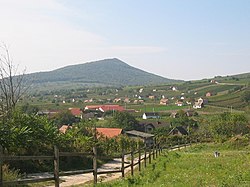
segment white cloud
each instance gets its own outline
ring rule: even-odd
[[[137,55],[142,55],[148,53],[157,53],[165,51],[164,48],[148,46],[114,46],[105,38],[95,33],[92,33],[85,30],[70,23],[70,19],[72,19],[72,15],[76,15],[77,13],[54,0],[21,0],[0,0],[0,21],[1,25],[0,34],[0,41],[5,43],[10,46],[10,50],[15,62],[19,64],[22,68],[27,67],[28,72],[48,70],[76,63],[90,61],[104,58]]]

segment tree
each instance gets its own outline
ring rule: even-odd
[[[26,90],[24,86],[24,76],[25,70],[21,73],[18,72],[18,68],[13,63],[13,61],[8,49],[8,47],[4,44],[0,46],[0,115],[3,117],[8,117],[14,110],[18,101]]]
[[[216,140],[223,141],[229,138],[230,137],[241,134],[245,134],[249,133],[248,121],[245,115],[244,114],[232,113],[224,113],[217,116],[213,117],[209,125],[211,134]]]
[[[56,125],[60,126],[65,124],[69,124],[71,125],[76,122],[79,122],[80,120],[80,119],[76,117],[72,114],[71,113],[69,110],[64,110],[66,111],[63,111],[59,113],[54,117],[54,121]]]
[[[111,121],[112,126],[122,128],[126,130],[131,130],[135,128],[135,125],[139,124],[138,123],[138,122],[135,118],[134,116],[127,112],[121,112],[115,111],[113,116],[112,123]]]
[[[250,90],[245,90],[247,91],[243,91],[245,92],[243,93],[241,98],[242,100],[243,101],[247,103],[249,103],[250,101]]]
[[[29,103],[25,103],[25,104],[21,106],[20,110],[24,113],[29,114],[36,114],[39,110],[40,109],[36,106],[30,105]]]

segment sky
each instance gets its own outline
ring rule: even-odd
[[[0,42],[7,45],[15,64],[21,69],[26,68],[27,73],[53,70],[64,66],[111,58],[117,58],[134,67],[172,79],[194,80],[222,75],[229,75],[250,72],[250,0],[244,0],[125,0],[9,0],[0,0]]]

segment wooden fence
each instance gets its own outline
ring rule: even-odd
[[[97,159],[106,158],[102,156],[98,155],[96,147],[93,147],[93,152],[88,153],[82,152],[60,152],[58,148],[54,145],[54,154],[49,156],[16,156],[4,155],[2,147],[0,145],[0,186],[7,186],[20,185],[24,184],[41,182],[54,180],[55,187],[60,187],[60,177],[63,176],[75,175],[76,174],[93,173],[93,178],[94,184],[97,184],[97,179],[98,175],[102,174],[115,173],[121,173],[122,177],[125,177],[125,169],[130,168],[131,175],[134,176],[134,169],[138,164],[138,170],[141,171],[142,164],[144,161],[144,167],[145,167],[152,162],[152,159],[156,159],[162,152],[163,149],[166,149],[166,147],[161,147],[160,144],[154,144],[151,148],[147,147],[138,148],[137,150],[133,150],[130,152],[126,152],[122,151],[122,153],[115,158],[121,158],[121,165],[120,169],[116,170],[100,171],[97,170]],[[37,178],[32,178],[22,179],[14,181],[3,181],[3,172],[2,168],[3,162],[10,161],[23,161],[26,160],[50,160],[54,167],[54,176],[49,177]],[[71,157],[73,156],[91,156],[93,160],[93,168],[85,170],[69,171],[60,172],[59,157]],[[130,155],[130,163],[125,162],[125,157]],[[182,147],[185,145],[178,145],[169,149],[177,148]],[[138,153],[138,160],[139,161],[135,162],[135,155],[137,156]]]

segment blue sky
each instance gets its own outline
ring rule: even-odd
[[[227,75],[250,72],[250,1],[246,0],[158,0],[151,1],[147,0],[45,0],[0,0],[0,41],[6,43],[9,47],[14,60],[22,68],[26,67],[27,72],[47,71],[68,65],[76,64],[108,58],[118,58],[132,66],[169,78],[189,80],[213,77],[217,75]]]

